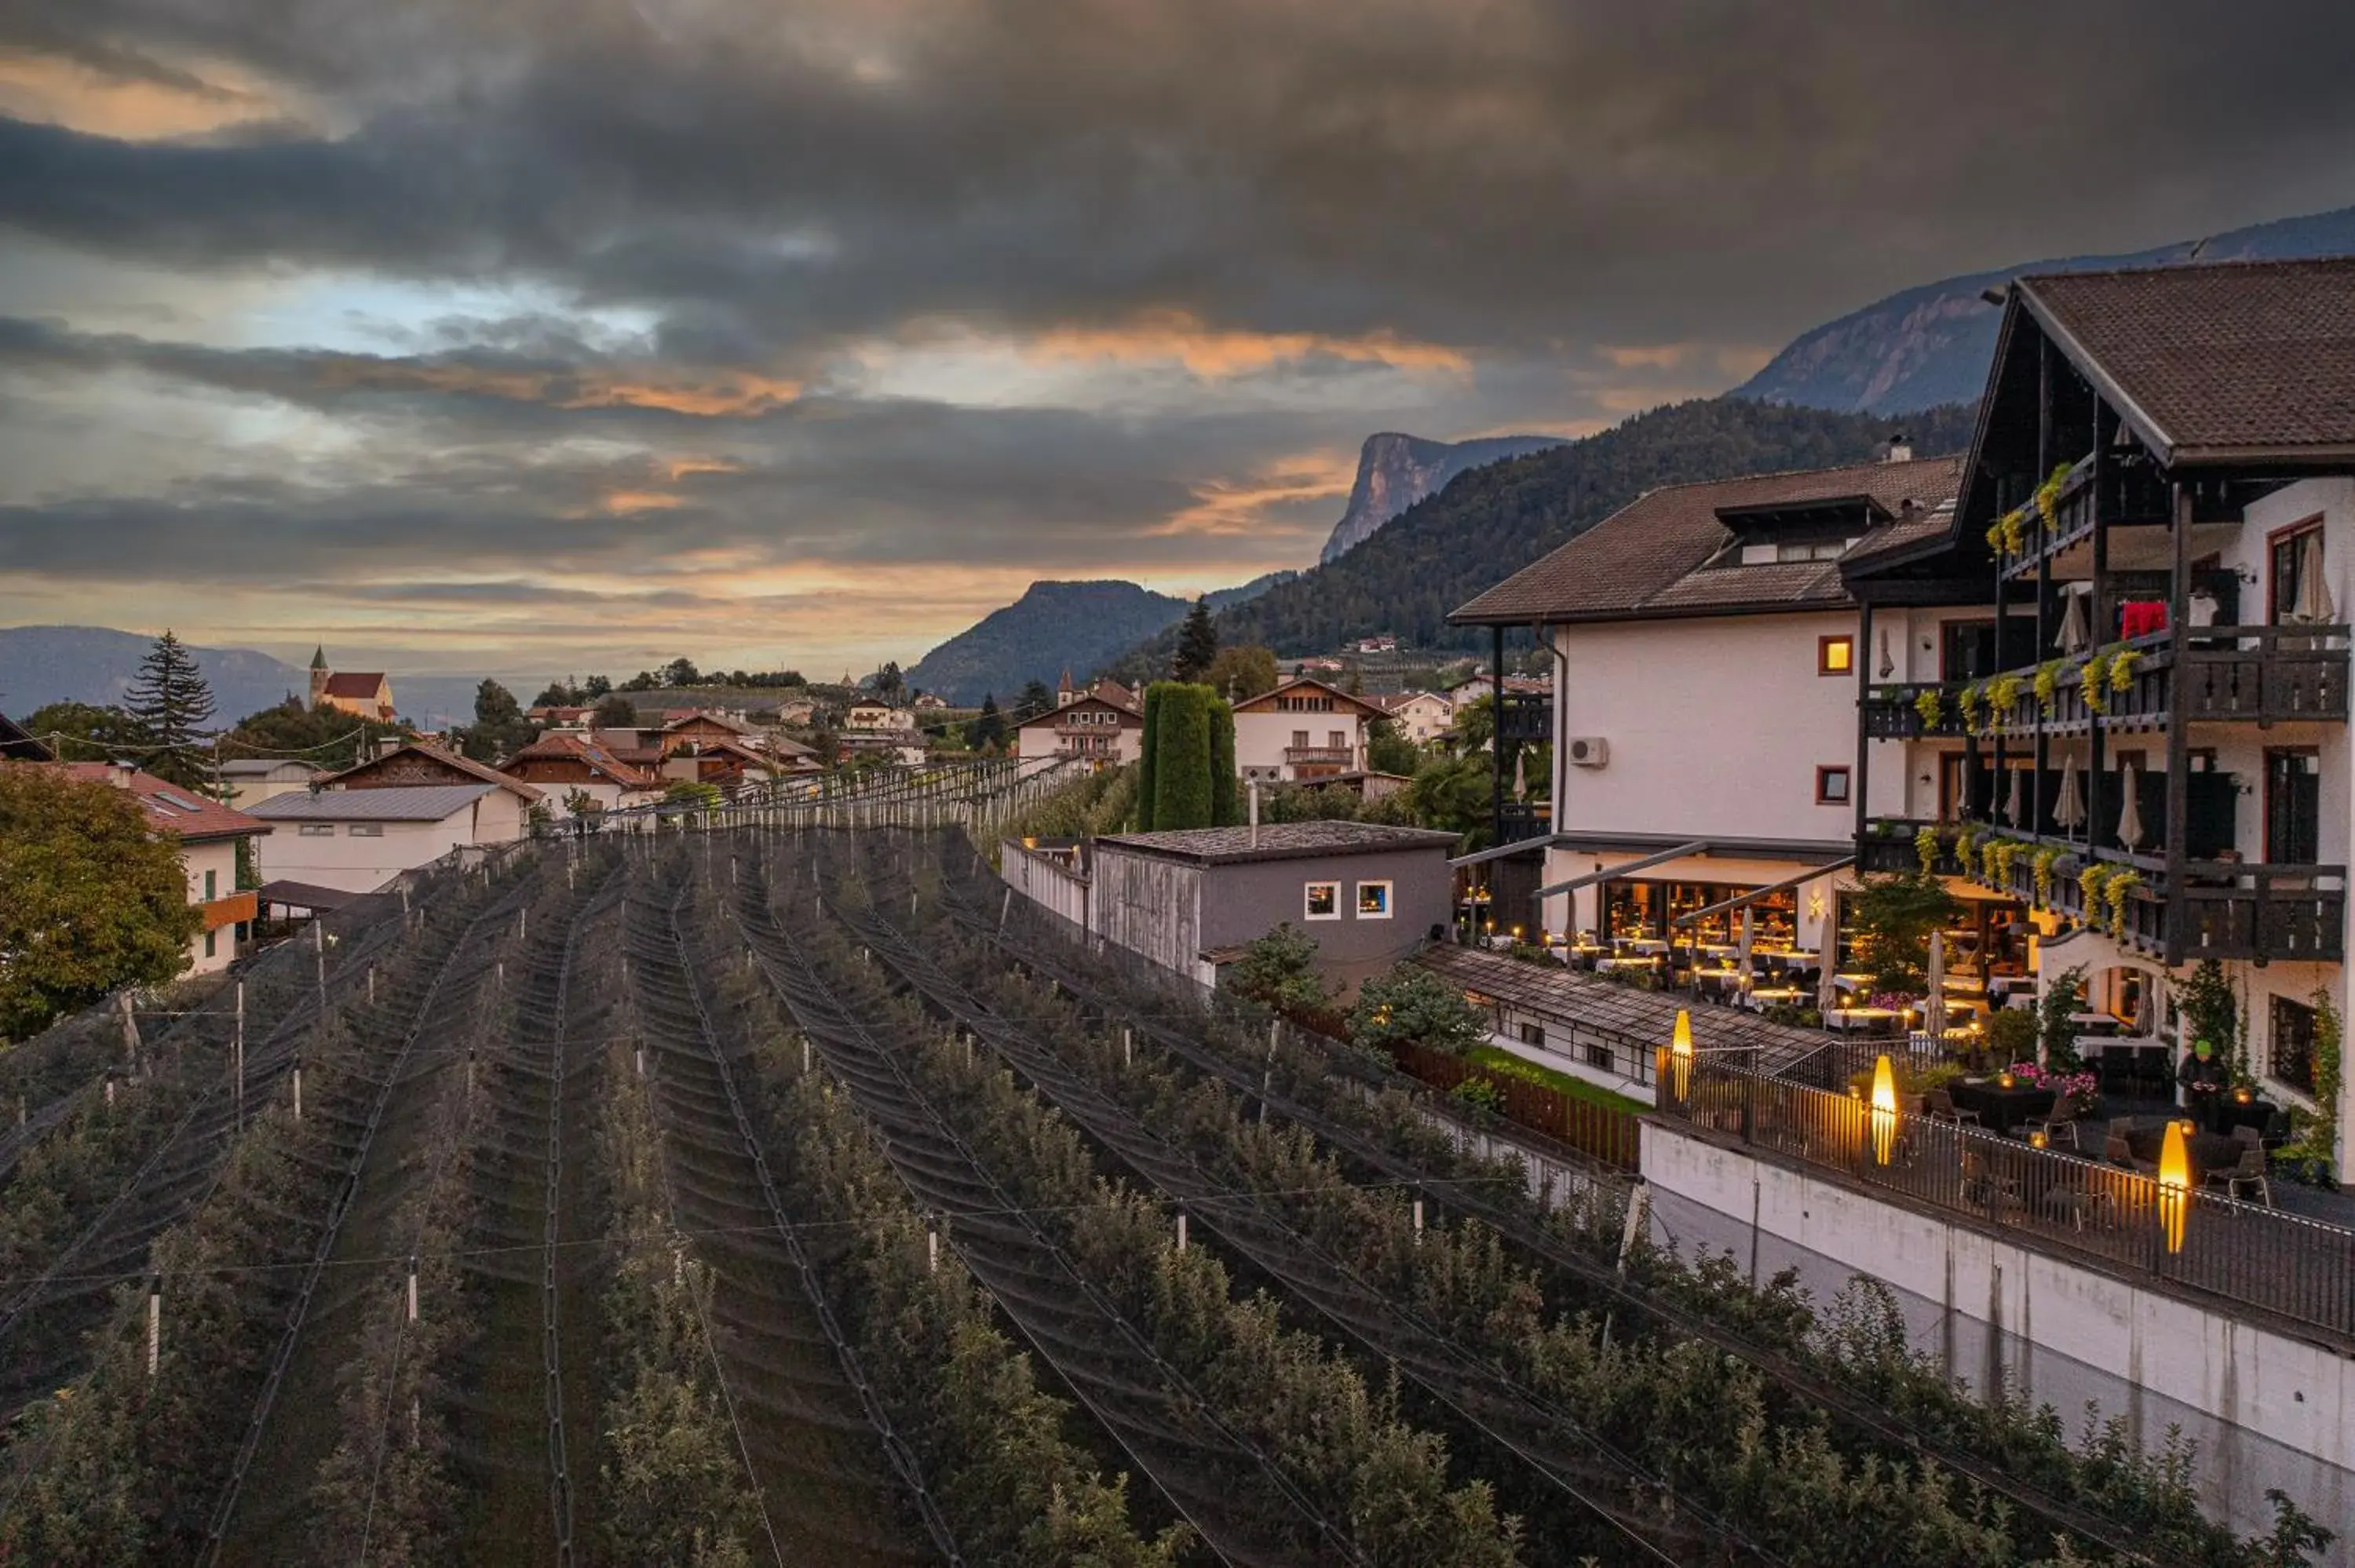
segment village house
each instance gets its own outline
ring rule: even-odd
[[[202,974],[226,968],[240,952],[258,911],[255,894],[239,887],[239,845],[265,840],[272,827],[263,821],[123,763],[77,762],[56,764],[75,779],[126,790],[137,800],[156,832],[176,838],[186,879],[188,902],[201,910],[204,925],[189,944],[189,972]]]
[[[233,758],[220,763],[217,773],[230,805],[240,810],[275,795],[307,788],[315,780],[325,777],[327,770],[295,758]]]
[[[1454,705],[1444,694],[1421,691],[1369,694],[1367,700],[1380,707],[1401,736],[1419,745],[1429,744],[1444,736],[1454,724]]]
[[[602,744],[599,735],[554,732],[542,735],[504,760],[502,773],[543,791],[551,804],[574,816],[650,802],[661,796],[663,782],[656,775],[622,760]]]
[[[584,730],[589,726],[596,711],[594,705],[540,705],[527,709],[526,719],[540,730],[558,729]]]
[[[428,785],[483,783],[499,789],[503,798],[478,813],[485,831],[493,835],[474,842],[499,843],[522,835],[529,810],[543,800],[542,791],[490,766],[432,743],[416,741],[397,744],[388,741],[376,758],[325,778],[323,788],[336,790],[355,790]]]
[[[1056,706],[1024,722],[1017,728],[1016,753],[1020,758],[1080,759],[1100,766],[1120,766],[1141,758],[1144,709],[1136,695],[1116,681],[1103,678],[1087,688],[1075,688],[1067,671],[1058,690]]]
[[[875,758],[909,766],[922,765],[928,753],[928,743],[912,711],[873,698],[859,698],[851,704],[837,737],[839,753],[846,759],[861,757]]]
[[[48,747],[24,728],[4,714],[0,714],[0,758],[22,761],[51,761],[55,759]]]
[[[397,715],[388,676],[381,673],[336,672],[330,669],[322,647],[315,649],[309,677],[310,700],[313,707],[323,705],[376,722],[391,723]]]
[[[458,849],[511,842],[526,832],[523,811],[515,794],[496,784],[473,781],[463,783],[399,784],[288,793],[261,802],[250,814],[275,830],[262,843],[259,858],[266,887],[285,884],[357,894],[374,891],[401,873],[424,866]],[[272,902],[304,902],[297,895]]]
[[[1384,716],[1384,710],[1367,699],[1353,696],[1323,681],[1296,676],[1266,692],[1234,705],[1237,771],[1243,779],[1270,783],[1319,783],[1367,767],[1365,748],[1369,724]]]

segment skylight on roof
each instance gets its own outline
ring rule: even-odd
[[[167,790],[155,790],[155,796],[181,810],[191,812],[197,812],[203,810],[200,806]]]

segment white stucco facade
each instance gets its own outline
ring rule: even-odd
[[[262,803],[256,814],[272,822],[274,832],[259,842],[260,864],[263,881],[289,880],[352,892],[371,892],[396,874],[425,865],[461,846],[485,846],[513,842],[524,835],[523,803],[512,792],[485,785],[437,817],[396,819],[370,797],[414,793],[407,790],[346,790]],[[470,793],[460,788],[444,793]]]
[[[227,968],[236,955],[236,932],[242,906],[237,900],[237,856],[234,838],[182,843],[180,855],[187,881],[188,902],[205,910],[205,927],[190,939],[190,974],[205,974]],[[266,845],[267,835],[256,842]]]

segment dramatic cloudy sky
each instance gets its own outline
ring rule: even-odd
[[[2174,0],[1742,5],[1712,0],[12,0],[0,5],[0,622],[103,622],[303,655],[313,642],[410,671],[625,671],[664,656],[825,671],[911,655],[1040,576],[1125,576],[1182,592],[1313,559],[1367,432],[1583,431],[1659,400],[1731,386],[1796,331],[1903,284],[2042,255],[2135,247],[2355,200],[2355,106],[2340,5]]]

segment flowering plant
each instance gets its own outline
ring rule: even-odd
[[[1921,1000],[1905,993],[1891,991],[1873,992],[1868,999],[1867,1005],[1872,1008],[1894,1012],[1901,1012],[1918,1007]]]
[[[2100,1093],[2098,1076],[2091,1072],[2063,1073],[2044,1068],[2032,1062],[2024,1061],[2012,1064],[2002,1070],[2019,1084],[2030,1087],[2053,1090],[2058,1101],[2065,1101],[2080,1111],[2091,1110],[2098,1104]]]

